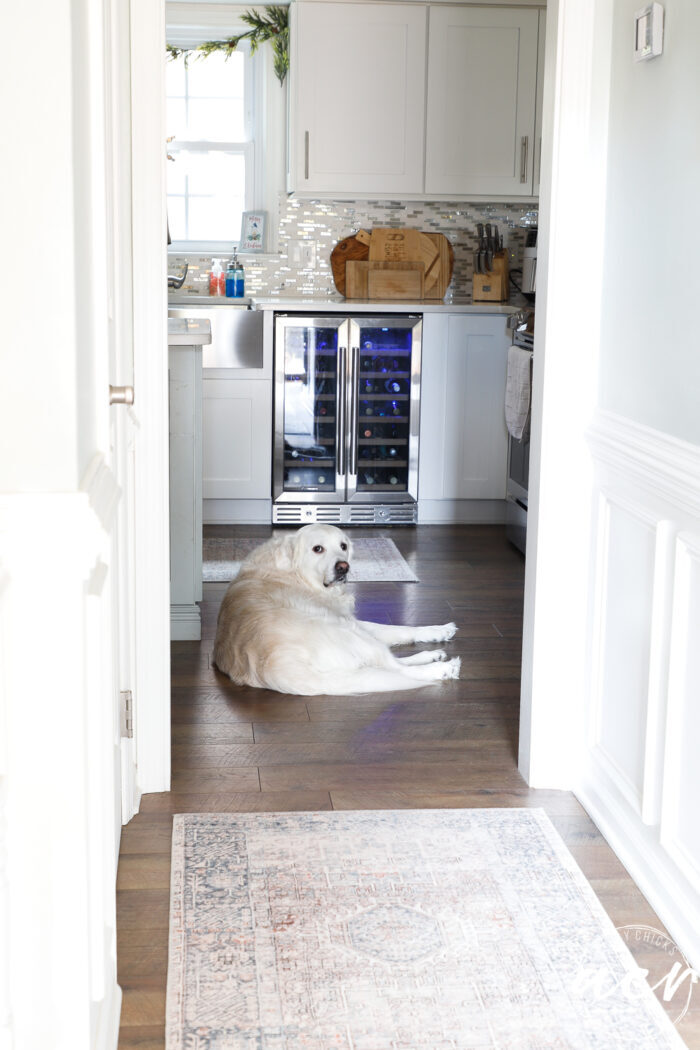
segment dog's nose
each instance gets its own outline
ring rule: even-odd
[[[341,576],[347,575],[350,567],[348,562],[344,561],[338,561],[335,565],[335,569],[336,575]]]

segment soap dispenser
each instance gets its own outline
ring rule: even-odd
[[[245,293],[245,276],[244,269],[237,257],[235,251],[232,262],[233,270],[233,296],[241,299]]]
[[[225,290],[224,285],[224,274],[219,259],[213,259],[210,273],[209,288],[209,294],[212,296],[218,296],[223,295]]]
[[[234,256],[229,262],[227,266],[225,278],[225,289],[226,297],[230,298],[235,297],[236,293],[235,286],[236,277],[235,272],[235,253]]]

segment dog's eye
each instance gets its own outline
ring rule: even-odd
[[[313,552],[319,554],[325,553],[324,552],[325,548],[321,545],[317,545],[313,547]]]
[[[340,547],[342,551],[347,551],[348,548],[346,543],[342,543],[341,542]]]

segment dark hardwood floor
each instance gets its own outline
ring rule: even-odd
[[[227,584],[207,584],[204,588],[202,642],[172,644],[172,792],[143,796],[140,813],[123,829],[118,880],[118,968],[124,995],[120,1050],[163,1050],[167,959],[171,818],[177,812],[235,812],[393,808],[538,806],[544,808],[585,873],[615,925],[642,923],[664,927],[576,799],[567,792],[529,790],[516,769],[524,562],[499,526],[427,526],[390,530],[353,530],[352,536],[390,535],[418,575],[420,584],[355,584],[359,616],[385,623],[429,624],[456,621],[460,632],[444,648],[462,658],[462,678],[414,691],[356,698],[287,698],[275,693],[237,687],[211,668],[211,652],[219,604]],[[700,990],[678,1029],[689,1047],[700,1049]],[[207,533],[270,536],[270,528],[209,528]]]

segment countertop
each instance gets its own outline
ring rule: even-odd
[[[199,346],[211,343],[211,328],[209,320],[198,320],[183,318],[168,318],[168,346],[178,345]]]
[[[387,301],[356,299],[349,299],[336,295],[322,297],[321,296],[270,296],[256,298],[254,308],[261,310],[304,310],[357,313],[427,313],[431,312],[450,313],[511,314],[521,307],[515,304],[495,302],[474,302],[470,296],[456,296],[449,301],[437,300],[395,300]]]
[[[424,313],[433,312],[448,313],[510,314],[528,305],[523,296],[515,295],[507,302],[475,302],[470,295],[456,295],[448,300],[395,300],[387,301],[356,299],[348,299],[336,294],[326,295],[270,295],[255,297],[246,300],[204,296],[174,296],[169,299],[169,307],[181,310],[191,307],[200,309],[227,306],[239,308],[249,303],[252,310],[291,310],[320,312],[387,313]]]

